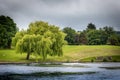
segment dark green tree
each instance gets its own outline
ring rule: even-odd
[[[108,27],[108,26],[99,29],[99,30],[93,29],[91,28],[91,29],[89,29],[87,28],[87,30],[84,31],[87,34],[88,43],[89,45],[105,45],[105,44],[110,44],[110,39],[112,40],[111,38],[113,38],[113,37],[111,37],[111,35],[114,35],[115,37],[116,34],[114,30],[113,27]],[[109,38],[109,41],[108,41]],[[111,37],[111,38],[110,38]],[[109,42],[109,43],[108,42]]]
[[[106,32],[108,36],[109,37],[114,34],[115,34],[115,29],[114,31],[113,27],[107,26],[105,28],[104,26],[102,30]]]
[[[102,30],[102,35],[104,32],[105,35],[102,36],[105,36],[106,34],[106,40],[105,39],[106,43],[106,44],[110,44],[113,45],[118,44],[118,39],[117,41],[118,37],[117,39],[117,33],[115,33],[115,29],[114,31],[113,27],[107,26],[105,27],[104,27],[100,30]]]
[[[74,44],[79,45],[80,43],[80,37],[79,33],[76,33],[75,36],[74,40]]]
[[[98,30],[92,30],[87,33],[88,44],[91,45],[99,45],[100,43],[100,34]]]
[[[120,45],[119,39],[120,35],[119,37],[115,34],[111,35],[110,36],[108,39],[108,44],[113,45]]]
[[[86,30],[96,30],[96,26],[92,23],[89,23]]]
[[[100,45],[108,43],[107,42],[107,35],[104,31],[98,30],[92,30],[87,33],[88,44],[91,45]]]
[[[84,45],[88,43],[87,37],[85,32],[81,32],[79,38],[80,44],[84,44]]]
[[[106,43],[107,45],[108,35],[105,31],[104,31],[100,29],[99,30],[100,35],[99,33],[101,44],[105,45]]]
[[[76,31],[70,27],[65,27],[63,30],[63,32],[67,34],[65,38],[65,39],[68,43],[69,44],[75,44],[75,39]]]
[[[14,37],[14,36],[18,29],[17,29],[16,25],[13,20],[14,19],[9,18],[11,17],[1,15],[0,18],[0,48],[11,48],[12,37]]]

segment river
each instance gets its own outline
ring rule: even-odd
[[[36,63],[26,64],[0,64],[0,80],[120,80],[120,63],[109,62],[107,63],[56,63],[52,64],[50,63],[40,64]]]

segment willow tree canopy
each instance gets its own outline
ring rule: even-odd
[[[13,43],[16,48],[16,51],[21,53],[26,52],[27,54],[26,60],[27,58],[28,60],[31,53],[37,54],[43,57],[43,59],[46,59],[47,57],[47,55],[54,56],[61,56],[63,54],[62,47],[66,42],[64,41],[65,35],[60,29],[59,31],[59,27],[54,26],[56,25],[51,25],[46,22],[41,21],[37,21],[33,23],[30,23],[29,28],[27,30],[23,31],[17,32],[14,38],[13,39]]]

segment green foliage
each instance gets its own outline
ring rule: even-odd
[[[111,35],[110,36],[108,39],[108,44],[113,45],[120,45],[119,37],[115,34]]]
[[[111,28],[110,26],[108,27],[107,25],[105,28],[104,26],[102,30],[106,32],[109,38],[112,34],[115,34],[115,32],[112,26]]]
[[[92,30],[87,33],[88,40],[88,44],[91,45],[97,45],[106,44],[107,40],[107,37],[103,31],[99,30]]]
[[[91,29],[90,31],[90,29],[85,31],[87,35],[88,44],[91,45],[103,45],[107,44],[114,45],[119,45],[119,39],[118,35],[117,35],[112,27],[106,27],[108,26],[98,29],[100,30],[95,30]]]
[[[120,40],[119,36],[120,38],[119,34],[118,34],[114,31],[113,27],[109,27],[107,26],[102,29],[107,35],[107,40],[106,44],[115,45],[120,45]]]
[[[24,37],[18,41],[16,45],[16,48],[17,52],[22,52],[20,53],[25,52],[29,52],[29,53],[33,51],[34,43],[34,35],[24,35],[26,36],[22,36]]]
[[[96,26],[92,23],[89,23],[87,27],[87,30],[96,30]]]
[[[65,27],[63,30],[63,32],[67,34],[67,37],[66,35],[65,39],[68,43],[68,44],[72,45],[70,44],[75,45],[79,45],[83,44],[87,45],[85,44],[90,45],[104,45],[108,44],[113,45],[120,45],[120,35],[118,30],[117,32],[112,28],[114,27],[106,26],[105,27],[98,29],[96,29],[96,27],[93,23],[89,23],[86,29],[87,30],[79,31],[81,32],[76,32],[75,30],[70,27]]]
[[[74,40],[74,44],[79,45],[80,43],[80,37],[79,33],[76,33],[75,36]]]
[[[65,39],[68,43],[69,44],[75,44],[75,40],[73,39],[75,39],[76,31],[70,27],[65,27],[63,30],[63,32],[67,34],[67,37],[66,35]]]
[[[23,30],[19,31],[14,35],[16,36],[12,38],[12,46],[16,46],[16,45],[19,39],[20,40],[26,33],[27,35],[27,32]]]
[[[0,16],[0,48],[11,48],[12,36],[13,38],[16,32],[17,32],[17,28],[15,23],[14,22],[10,17],[6,16],[2,16],[4,15]]]
[[[79,38],[80,38],[79,42],[80,40],[80,44],[84,44],[84,45],[88,43],[87,37],[85,32],[81,32]]]
[[[46,22],[40,21],[38,21],[30,24],[28,29],[26,30],[28,31],[22,31],[17,33],[13,39],[13,45],[16,45],[16,48],[17,52],[21,52],[19,53],[26,52],[27,54],[26,60],[27,59],[29,59],[30,54],[33,53],[36,55],[39,55],[43,57],[43,59],[44,61],[47,57],[47,55],[54,56],[59,55],[57,56],[61,56],[63,54],[62,49],[62,47],[65,43],[64,39],[66,35],[61,31],[60,32],[59,28],[53,25],[50,25]]]

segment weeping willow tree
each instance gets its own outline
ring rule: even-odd
[[[24,52],[27,53],[26,59],[28,60],[32,52],[33,53],[39,55],[44,58],[43,59],[44,61],[47,57],[47,55],[54,56],[62,56],[63,54],[62,47],[66,42],[65,40],[64,42],[65,34],[60,30],[59,29],[59,28],[53,25],[51,25],[46,22],[40,21],[38,21],[30,24],[28,29],[26,31],[22,32],[20,32],[16,33],[15,37],[13,39],[13,44],[15,45],[16,49],[17,52],[22,53]],[[24,33],[24,35],[20,34],[23,33]]]
[[[34,39],[34,35],[24,35],[26,36],[22,36],[24,37],[18,41],[16,45],[16,48],[17,52],[21,52],[19,53],[26,52],[27,54],[26,60],[27,59],[28,60],[30,55],[33,50],[34,44],[35,46]]]

